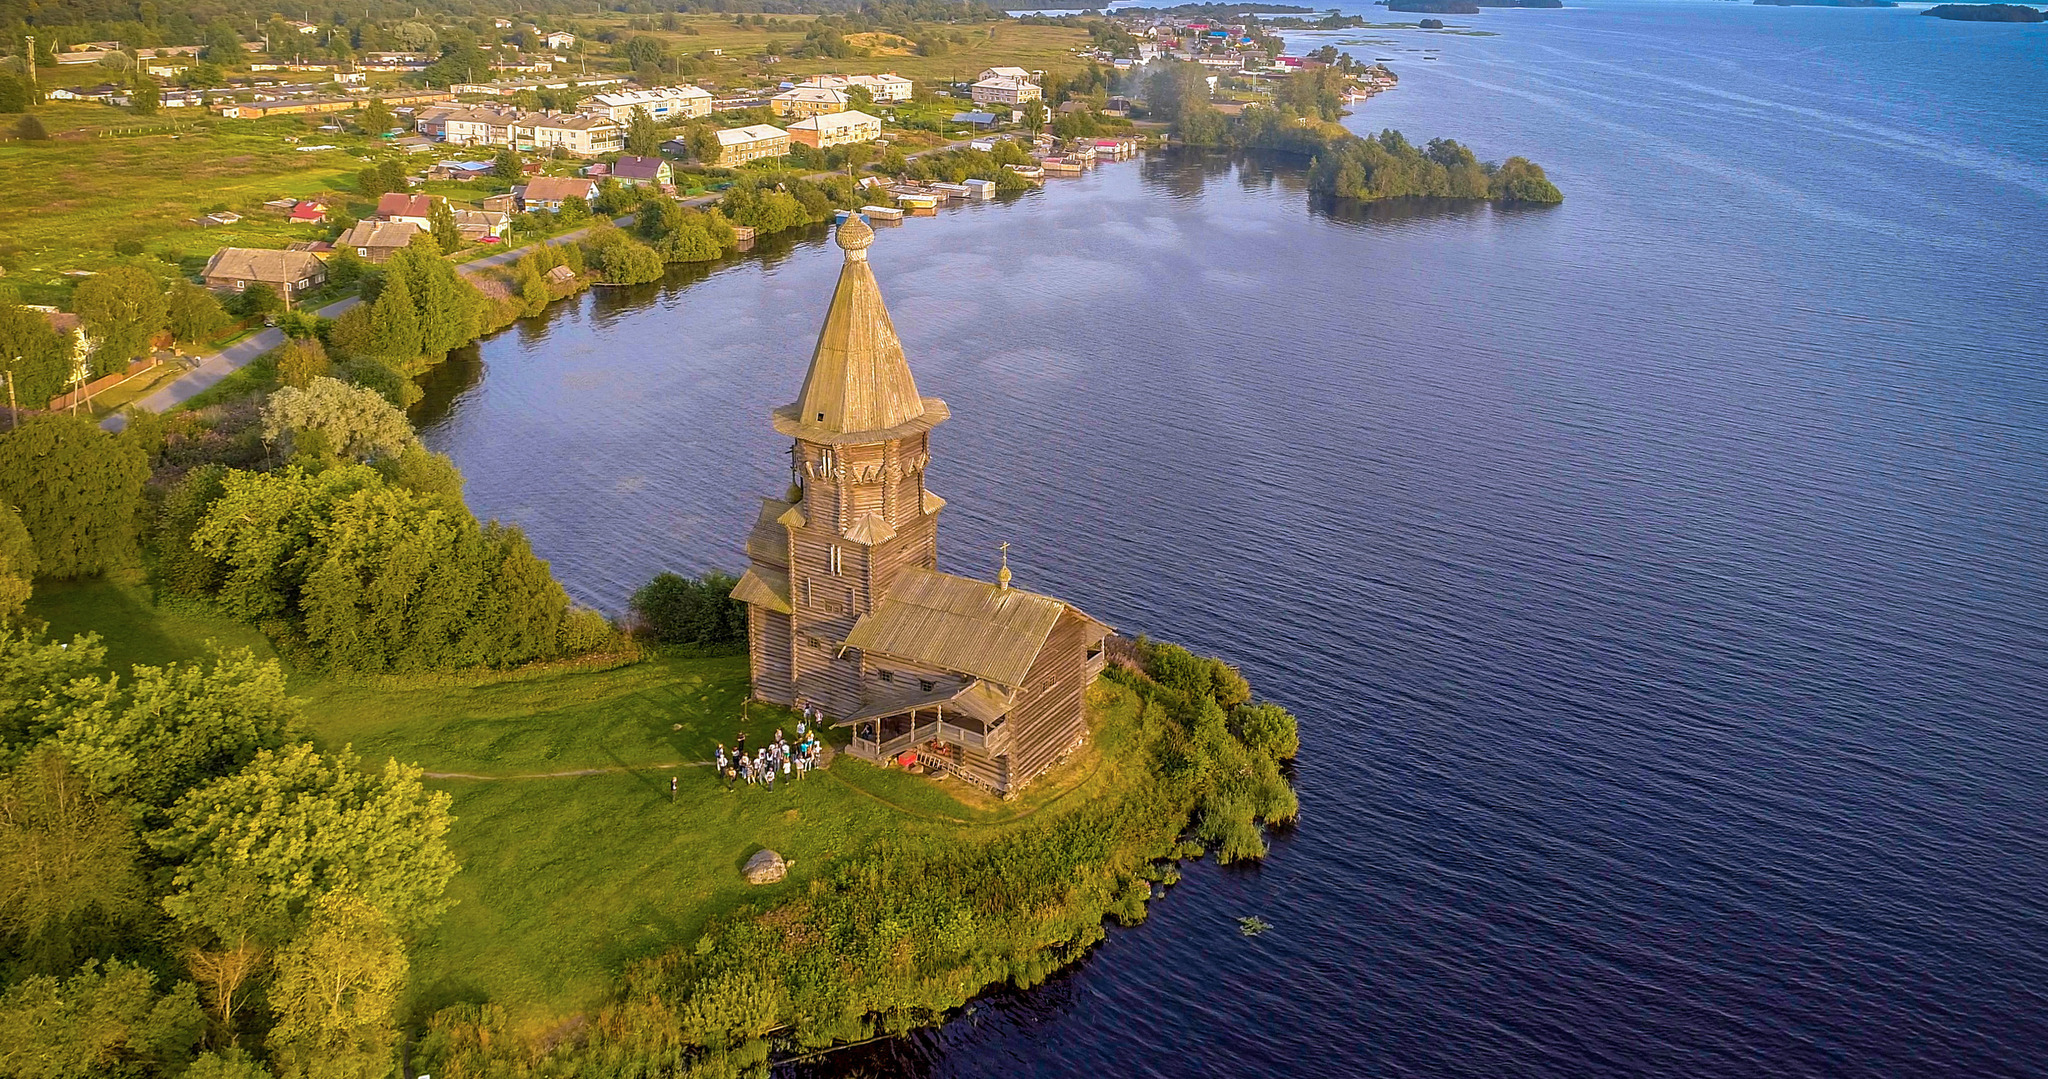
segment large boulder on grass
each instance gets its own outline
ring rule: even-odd
[[[750,858],[742,872],[748,884],[759,885],[776,883],[784,879],[788,870],[788,864],[776,851],[763,849]]]

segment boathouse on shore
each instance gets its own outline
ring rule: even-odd
[[[931,431],[950,416],[944,400],[920,396],[866,255],[875,233],[856,215],[837,229],[845,261],[798,399],[772,413],[777,430],[791,439],[791,486],[782,499],[765,499],[747,542],[750,567],[732,594],[748,604],[753,693],[759,699],[792,706],[808,702],[854,732],[851,753],[876,761],[913,754],[918,761],[1008,797],[1027,785],[1086,737],[1083,695],[1103,667],[1103,641],[1112,629],[1065,601],[1015,588],[1006,561],[992,582],[943,573],[937,570],[938,516],[946,501],[925,487]]]

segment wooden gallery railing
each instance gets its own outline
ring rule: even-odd
[[[920,719],[918,713],[912,713],[912,726],[908,731],[884,740],[863,737],[862,732],[864,725],[856,725],[850,750],[854,755],[877,761],[896,756],[926,742],[941,741],[978,749],[989,748],[990,736],[986,733],[946,722],[941,712],[931,719]]]

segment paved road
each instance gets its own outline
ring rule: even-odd
[[[171,409],[215,385],[237,370],[285,342],[279,329],[268,328],[250,336],[203,360],[193,370],[133,402],[130,406],[160,413]],[[347,297],[317,310],[320,316],[334,318],[362,301],[357,297]],[[116,413],[103,419],[101,427],[117,433],[126,426],[126,416]]]

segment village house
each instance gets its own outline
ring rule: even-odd
[[[845,111],[849,102],[847,95],[841,90],[815,86],[798,86],[770,98],[771,111],[778,117],[802,119],[821,114]]]
[[[817,149],[822,149],[874,140],[880,137],[882,124],[880,118],[855,110],[819,115],[791,124],[786,131],[790,140]]]
[[[461,182],[469,182],[494,174],[496,162],[480,160],[446,160],[436,162],[428,168],[426,176],[429,181],[442,180]]]
[[[408,222],[423,228],[430,228],[434,203],[441,200],[435,196],[397,192],[390,192],[380,196],[375,212],[377,219],[389,222]]]
[[[455,209],[453,216],[459,234],[466,243],[482,242],[486,237],[501,240],[507,236],[510,230],[510,215],[502,211]]]
[[[804,81],[801,86],[847,91],[857,86],[866,89],[873,101],[877,103],[892,103],[909,101],[913,94],[913,82],[892,72],[880,75],[847,75],[831,74],[815,76]]]
[[[665,158],[626,155],[619,158],[612,164],[610,174],[621,183],[632,186],[664,186],[673,183],[673,168]]]
[[[542,42],[550,49],[566,49],[576,44],[576,38],[574,34],[563,31],[554,31],[542,36]]]
[[[765,498],[746,544],[750,566],[731,594],[746,603],[753,696],[782,705],[819,706],[835,726],[852,727],[851,754],[873,761],[913,761],[1010,798],[1086,739],[1085,689],[1101,671],[1108,626],[1065,601],[1014,587],[1006,559],[992,582],[942,573],[937,568],[938,515],[947,503],[926,486],[931,431],[950,417],[944,400],[920,395],[866,255],[875,233],[857,216],[836,233],[846,259],[796,402],[772,412],[775,429],[790,440],[791,486],[783,498]]]
[[[515,110],[501,110],[482,107],[424,111],[416,120],[416,128],[423,134],[440,138],[443,142],[460,145],[509,146],[512,141],[511,129],[520,121],[522,114]]]
[[[526,152],[549,152],[558,147],[567,154],[584,157],[617,152],[623,148],[623,128],[607,117],[580,115],[530,116],[512,125],[511,134],[513,147]]]
[[[337,246],[353,248],[357,255],[373,263],[384,263],[399,250],[409,245],[413,237],[426,230],[412,221],[391,222],[367,220],[358,222],[335,241]]]
[[[296,203],[287,214],[287,219],[294,223],[307,224],[319,224],[325,222],[328,210],[325,204],[316,200],[303,200]]]
[[[1042,99],[1042,88],[1026,74],[1022,76],[1004,74],[986,75],[970,87],[970,99],[977,105],[997,105],[1014,107],[1028,101]],[[1010,71],[1022,69],[1000,68],[991,71]]]
[[[323,285],[326,279],[324,264],[312,252],[300,251],[228,247],[217,250],[201,274],[206,286],[219,291],[242,292],[251,284],[260,283],[271,287],[288,302]]]
[[[566,200],[573,198],[588,200],[596,194],[596,184],[588,178],[578,177],[556,177],[540,176],[531,180],[518,192],[523,209],[528,211],[537,210],[558,211]]]
[[[714,164],[721,167],[733,167],[755,160],[783,156],[789,152],[790,138],[788,132],[770,125],[760,124],[719,130],[716,134],[720,147],[720,156]]]
[[[658,122],[706,117],[710,114],[713,96],[707,91],[690,84],[645,90],[623,91],[597,94],[584,103],[583,112],[601,114],[619,123],[628,122],[636,108],[645,109],[650,117]]]

